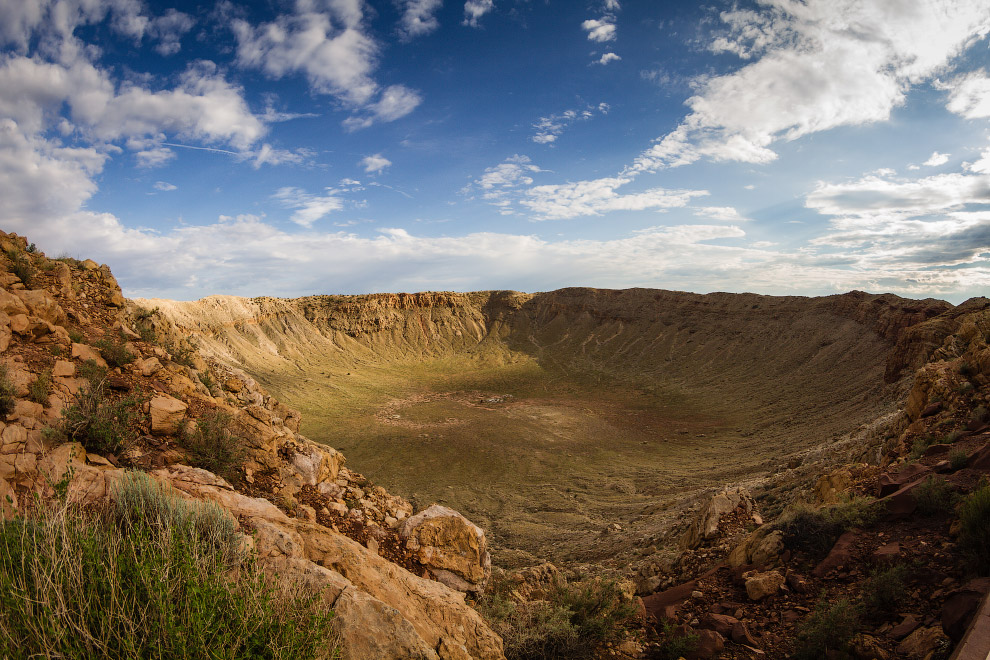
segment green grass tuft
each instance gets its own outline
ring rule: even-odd
[[[859,625],[859,614],[855,606],[848,599],[839,599],[831,603],[823,598],[816,605],[813,611],[799,627],[795,651],[790,657],[796,660],[818,660],[829,657],[842,657]]]
[[[990,575],[990,485],[984,480],[978,488],[962,501],[959,511],[959,517],[961,524],[961,529],[958,542],[963,553],[973,568],[981,575]]]

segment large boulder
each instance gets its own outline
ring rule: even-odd
[[[151,430],[153,435],[168,435],[176,432],[184,420],[186,411],[188,407],[185,403],[173,397],[166,395],[153,397],[150,402]]]
[[[482,592],[491,572],[491,562],[484,532],[459,513],[449,508],[435,504],[406,520],[401,526],[399,533],[407,548],[412,551],[420,562],[427,567],[437,580],[458,591],[471,592]]]
[[[727,488],[713,496],[702,508],[679,542],[681,549],[692,549],[698,547],[703,541],[713,538],[718,531],[720,521],[722,516],[731,512],[740,507],[748,514],[752,514],[754,502],[750,494],[744,487]]]

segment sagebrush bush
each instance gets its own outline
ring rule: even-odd
[[[478,604],[479,611],[503,640],[507,660],[555,660],[591,658],[608,643],[620,639],[635,614],[634,606],[625,599],[615,580],[591,579],[581,582],[569,583],[562,581],[555,583],[548,591],[545,600],[519,603],[509,597],[510,586],[496,581]]]
[[[957,501],[957,496],[950,484],[942,476],[929,475],[912,493],[919,513],[926,516],[948,513],[955,505]]]
[[[180,441],[190,453],[195,466],[208,470],[232,482],[238,479],[238,469],[244,460],[244,439],[232,432],[233,417],[220,409],[206,413],[197,419],[194,431],[185,435]]]
[[[842,533],[854,527],[866,526],[873,523],[878,515],[874,499],[856,496],[844,500],[833,506],[817,508],[801,503],[794,506],[784,513],[779,521],[775,526],[783,532],[785,545],[791,549],[810,553],[814,557],[821,557],[827,554]]]
[[[12,412],[16,404],[16,393],[15,388],[10,378],[8,368],[6,364],[0,363],[0,419],[5,418],[8,414]]]
[[[959,449],[954,449],[949,453],[948,458],[952,470],[958,470],[966,467],[968,460],[966,452]]]
[[[658,638],[657,642],[648,649],[647,656],[650,660],[678,660],[689,655],[697,646],[698,638],[697,634],[684,635],[677,632],[675,626],[669,622],[663,619],[657,632]]]
[[[29,399],[34,402],[46,406],[48,405],[52,389],[52,382],[50,376],[46,373],[41,373],[36,378],[29,386]]]
[[[32,288],[36,272],[31,260],[24,254],[16,250],[7,250],[6,255],[10,263],[10,272],[19,278],[26,288]]]
[[[90,360],[79,368],[80,375],[88,381],[76,396],[76,402],[62,411],[60,420],[47,429],[46,435],[53,440],[80,442],[87,451],[102,454],[118,454],[132,444],[134,433],[132,428],[141,414],[142,400],[136,395],[114,400],[106,396],[105,385],[106,370]]]
[[[907,594],[907,587],[906,582],[908,571],[906,565],[898,564],[890,567],[874,569],[867,580],[862,585],[861,597],[866,615],[874,619],[883,619],[899,611]]]
[[[121,367],[132,362],[136,359],[136,355],[128,348],[126,343],[122,337],[105,337],[95,342],[94,346],[100,350],[102,356],[110,367]]]
[[[337,641],[332,630],[332,612],[325,606],[319,594],[267,578],[239,548],[232,519],[220,509],[184,503],[142,473],[124,478],[113,506],[82,509],[63,502],[36,506],[29,517],[0,522],[0,658],[60,658],[66,660],[137,658],[153,660],[208,658],[216,660],[322,658],[336,657]]]
[[[990,485],[984,480],[977,489],[964,499],[959,509],[960,531],[958,542],[963,553],[974,570],[981,575],[990,575]]]
[[[816,605],[813,611],[798,628],[795,651],[790,657],[796,660],[818,660],[829,657],[844,657],[840,655],[846,650],[859,625],[859,614],[855,606],[846,598],[830,602],[822,598]]]

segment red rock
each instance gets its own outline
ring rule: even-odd
[[[899,640],[907,636],[921,625],[921,621],[917,619],[914,615],[909,614],[904,617],[901,623],[895,626],[888,631],[888,636],[893,638]]]
[[[751,647],[759,647],[758,643],[752,636],[745,623],[737,621],[733,626],[730,635],[731,635],[731,639],[734,643],[744,645]]]
[[[900,556],[901,551],[899,542],[891,542],[879,548],[872,553],[872,558],[875,562],[882,563],[891,563],[897,560]]]
[[[930,403],[922,412],[921,415],[922,418],[931,416],[936,414],[942,410],[943,404],[940,402]]]
[[[702,617],[699,627],[704,629],[708,629],[716,631],[724,637],[730,636],[734,626],[740,623],[739,620],[734,617],[726,615],[708,613]]]
[[[642,599],[647,612],[658,621],[673,619],[676,614],[677,607],[690,597],[692,591],[697,589],[697,581],[694,580],[648,596]]]
[[[990,443],[988,443],[968,455],[967,465],[969,468],[985,470],[990,469]]]
[[[831,550],[824,560],[813,570],[813,574],[817,577],[822,577],[832,571],[845,566],[850,561],[851,557],[852,546],[859,537],[858,533],[854,531],[849,531],[842,534],[836,542]]]
[[[983,598],[990,590],[990,578],[978,578],[969,582],[961,588],[950,593],[944,602],[941,614],[941,623],[943,631],[957,644],[962,638]]]
[[[879,496],[882,497],[895,493],[906,485],[929,473],[931,468],[918,463],[912,463],[894,472],[885,473],[880,475],[878,481],[880,489]]]
[[[797,593],[806,593],[808,590],[808,585],[806,580],[798,574],[789,571],[786,576],[786,582],[790,589]]]
[[[923,453],[922,457],[928,457],[947,454],[950,450],[950,445],[944,444],[937,444],[929,446]]]
[[[691,660],[706,660],[714,657],[724,649],[724,638],[717,631],[704,629],[696,631],[697,637],[697,642],[695,648],[686,656]]]
[[[789,623],[793,623],[797,621],[802,617],[801,613],[793,609],[784,611],[782,615],[784,622]]]

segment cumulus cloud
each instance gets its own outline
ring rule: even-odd
[[[750,63],[731,73],[697,80],[697,93],[685,102],[691,111],[677,128],[661,138],[637,159],[630,172],[648,171],[687,164],[702,158],[767,164],[778,156],[770,147],[777,140],[790,140],[843,125],[859,125],[888,119],[892,109],[903,102],[907,88],[931,77],[967,46],[990,31],[990,4],[965,0],[911,0],[894,4],[841,0],[813,0],[804,4],[769,0],[760,11],[740,10],[722,13],[727,31],[711,43],[714,50],[735,53]],[[971,94],[956,104],[966,112],[974,112]]]
[[[943,89],[950,90],[950,98],[946,108],[952,112],[969,119],[973,119],[990,117],[990,78],[983,69],[956,78],[948,82],[937,85]]]
[[[283,206],[294,211],[290,217],[291,221],[303,227],[310,227],[317,221],[336,211],[344,209],[344,201],[339,196],[339,191],[332,188],[327,188],[323,196],[311,194],[297,187],[282,187],[272,196],[281,202]]]
[[[712,206],[710,207],[699,207],[694,210],[694,215],[701,217],[719,221],[736,222],[748,221],[748,219],[740,215],[737,209],[728,206],[716,207]]]
[[[619,194],[617,189],[630,183],[632,179],[627,177],[607,177],[599,179],[560,184],[534,186],[527,191],[519,203],[537,215],[535,219],[569,219],[581,216],[594,216],[615,211],[663,210],[686,206],[692,198],[707,195],[707,190],[669,190],[662,188],[654,188],[636,193]]]
[[[164,181],[157,181],[153,186],[155,190],[166,192],[175,190],[178,188],[175,185]]]
[[[486,14],[493,10],[494,6],[493,0],[466,0],[464,7],[464,17],[463,24],[472,27],[479,27],[479,20]]]
[[[612,52],[605,52],[597,62],[598,64],[605,65],[611,62],[616,61],[620,61],[622,58],[618,55]]]
[[[595,106],[589,105],[582,109],[570,109],[558,114],[552,114],[541,118],[533,124],[535,132],[531,137],[531,141],[541,144],[549,144],[555,142],[571,123],[592,119],[597,115],[607,114],[610,109],[609,104],[603,102]]]
[[[422,101],[422,97],[417,92],[402,85],[392,85],[383,90],[380,99],[376,102],[368,106],[363,114],[352,116],[343,121],[343,126],[350,131],[358,130],[369,127],[377,122],[390,122],[405,116],[412,112]]]
[[[948,162],[949,154],[944,154],[936,151],[922,164],[925,166],[934,167],[942,165]],[[892,170],[890,173],[893,174]]]
[[[159,41],[154,50],[165,57],[178,53],[181,49],[181,39],[195,24],[195,19],[189,15],[174,9],[169,9],[166,13],[150,21],[148,27],[148,33]]]
[[[366,157],[361,160],[360,165],[363,166],[366,173],[377,173],[392,165],[392,162],[379,153]]]
[[[434,31],[440,26],[435,14],[442,7],[442,0],[404,0],[400,5],[402,12],[399,29],[401,37],[408,39],[428,34]]]
[[[613,17],[607,16],[600,19],[590,19],[586,20],[582,23],[582,27],[587,33],[587,38],[592,41],[599,42],[607,42],[616,39],[616,26]]]

